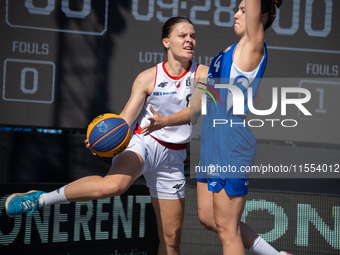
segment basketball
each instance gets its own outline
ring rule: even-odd
[[[87,134],[87,139],[93,152],[102,157],[112,157],[117,155],[124,151],[128,145],[130,140],[130,130],[129,126],[125,120],[118,115],[110,113],[106,113],[100,115],[93,119],[91,123],[88,125]]]

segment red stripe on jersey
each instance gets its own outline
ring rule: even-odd
[[[155,88],[157,79],[157,75],[158,71],[157,64],[156,67],[156,72],[154,84],[154,88]]]
[[[165,67],[165,63],[168,61],[166,59],[162,64],[163,69],[167,76],[172,79],[175,80],[179,80],[183,77],[189,72],[192,65],[192,61],[190,61],[190,65],[188,67],[183,73],[183,74],[180,75],[182,76],[171,76],[168,72]]]

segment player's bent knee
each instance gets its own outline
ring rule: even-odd
[[[180,234],[178,234],[174,233],[176,234],[166,236],[164,240],[165,243],[168,248],[175,250],[179,249],[181,240],[181,238]]]
[[[200,223],[202,226],[204,228],[208,230],[212,230],[210,231],[214,230],[214,229],[210,222],[205,220],[206,219],[201,219],[200,217]]]
[[[237,230],[238,229],[231,228],[233,227],[222,225],[218,225],[220,224],[216,223],[216,227],[219,238],[222,243],[233,243],[237,239],[240,234]]]
[[[218,223],[220,222],[216,221],[216,228],[218,232],[219,233],[227,235],[230,234],[235,233],[235,232],[232,228],[231,226],[226,226],[226,224]]]
[[[200,223],[202,226],[204,228],[208,230],[216,232],[216,227],[214,219],[213,219],[206,217],[203,216],[199,214],[199,219]]]
[[[167,231],[164,235],[163,238],[162,238],[168,247],[171,247],[175,249],[179,247],[181,240],[181,228],[179,228],[175,230],[170,232],[171,231]]]

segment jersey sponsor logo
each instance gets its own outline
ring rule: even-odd
[[[176,91],[172,91],[170,92],[153,92],[153,95],[156,96],[163,96],[174,95],[178,93]]]
[[[167,86],[168,82],[162,82],[156,87],[159,87],[163,88]]]
[[[178,190],[179,189],[184,185],[182,184],[177,184],[174,186],[172,187]]]

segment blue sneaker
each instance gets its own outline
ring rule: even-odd
[[[15,193],[8,197],[5,204],[6,212],[9,217],[14,217],[28,211],[30,211],[29,216],[32,214],[35,209],[42,210],[43,208],[38,199],[41,194],[45,193],[47,192],[42,191],[32,190],[26,193]]]

